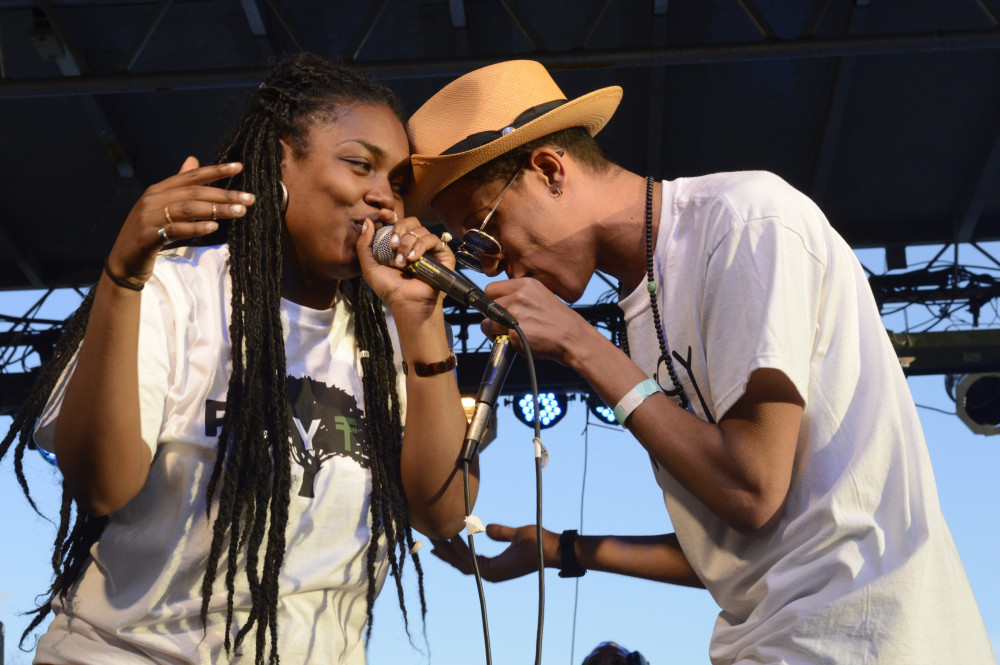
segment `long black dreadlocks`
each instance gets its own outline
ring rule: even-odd
[[[249,109],[217,154],[217,163],[240,161],[245,168],[228,183],[231,188],[254,193],[257,199],[243,222],[224,226],[201,243],[228,241],[232,290],[232,318],[230,325],[232,368],[216,461],[206,489],[209,511],[216,510],[213,537],[202,589],[201,621],[206,626],[209,603],[223,551],[229,553],[224,585],[228,588],[225,649],[239,646],[250,630],[256,627],[256,665],[264,665],[266,644],[271,641],[267,662],[278,664],[277,635],[278,578],[285,552],[285,535],[291,491],[290,412],[286,396],[285,352],[280,319],[280,298],[282,278],[281,138],[300,154],[307,152],[309,131],[316,124],[335,122],[340,105],[355,103],[389,107],[403,121],[401,106],[391,91],[347,67],[309,54],[282,57],[251,97]],[[392,346],[381,303],[360,278],[342,284],[342,292],[353,311],[356,339],[361,353],[366,435],[371,456],[370,540],[367,551],[367,639],[371,634],[376,586],[375,573],[380,537],[388,542],[388,558],[404,619],[408,629],[401,574],[406,555],[414,546],[401,480],[400,461],[402,431]],[[21,642],[46,618],[57,595],[64,600],[88,561],[90,546],[99,539],[107,520],[86,515],[64,489],[59,525],[52,557],[54,579],[45,602],[33,611],[34,616]],[[17,438],[14,456],[15,474],[29,502],[36,510],[23,471],[23,457],[38,417],[58,379],[83,338],[93,297],[93,289],[68,321],[64,334],[0,446],[1,459]],[[247,621],[230,641],[236,577],[242,572],[250,589],[251,610]],[[426,614],[422,568],[414,552],[422,617]],[[237,570],[238,552],[246,551],[246,570]]]

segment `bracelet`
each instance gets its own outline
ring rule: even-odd
[[[575,544],[578,534],[577,530],[564,530],[560,536],[559,542],[560,564],[560,570],[558,575],[565,578],[570,577],[582,577],[588,571],[580,565],[575,552]]]
[[[615,417],[619,423],[624,426],[626,421],[637,407],[649,396],[663,391],[655,379],[646,379],[635,386],[632,390],[627,393],[613,409]]]
[[[442,361],[431,363],[424,363],[414,362],[414,371],[416,376],[423,377],[435,376],[453,370],[457,365],[457,359],[454,352],[450,351],[448,358]],[[408,368],[407,364],[404,360],[402,364],[404,375],[408,374]]]
[[[145,283],[137,285],[113,274],[109,268],[107,256],[104,258],[103,269],[106,275],[110,278],[112,282],[121,287],[134,291],[142,291]]]

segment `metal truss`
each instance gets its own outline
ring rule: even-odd
[[[554,26],[532,21],[529,0],[497,0],[521,46],[511,43],[506,50],[484,57],[459,48],[454,56],[372,59],[366,47],[394,9],[402,11],[404,0],[374,0],[335,53],[371,75],[385,80],[451,76],[515,55],[528,55],[551,68],[644,68],[769,60],[835,59],[837,66],[830,85],[821,141],[814,162],[810,195],[820,199],[826,190],[845,115],[855,63],[862,56],[1000,49],[1000,14],[991,0],[957,0],[947,4],[950,11],[977,15],[982,28],[869,35],[865,29],[867,0],[815,0],[793,34],[778,28],[759,0],[716,0],[738,9],[760,37],[756,40],[665,45],[663,34],[654,34],[649,45],[638,47],[594,48],[595,35],[610,15],[611,0],[577,3],[587,19],[565,48],[555,48]],[[289,43],[301,50],[313,50],[303,25],[298,24],[293,0],[239,0],[245,28],[260,57],[241,66],[155,71],[137,67],[174,4],[171,0],[140,3],[109,0],[0,0],[0,99],[61,97],[78,106],[107,150],[108,158],[121,178],[135,177],[129,158],[131,140],[104,107],[104,95],[187,89],[250,87],[258,83],[263,70],[256,64]],[[976,328],[1000,292],[996,275],[960,265],[928,266],[901,273],[896,260],[897,270],[870,276],[870,284],[884,313],[918,305],[929,313],[922,326],[889,334],[909,373],[942,374],[1000,370],[997,330]],[[11,413],[23,398],[38,363],[48,355],[62,324],[26,315],[0,317],[8,329],[0,331],[0,413]],[[979,156],[969,168],[950,239],[954,246],[970,243],[993,184],[1000,178],[1000,116],[984,135]],[[122,5],[145,14],[111,66],[91,62],[69,16]],[[33,40],[58,66],[59,76],[26,77],[13,66],[4,50],[3,23],[5,12],[33,11]],[[480,380],[488,351],[462,346],[458,372],[462,389],[473,393]],[[38,261],[13,243],[0,225],[0,241],[10,249],[29,285],[46,288]],[[550,384],[570,392],[590,390],[577,375],[554,363],[539,363],[539,374]],[[469,44],[467,17],[472,7],[461,0],[447,0],[449,26],[456,44]],[[600,303],[576,308],[582,316],[596,326],[609,328],[613,305]],[[455,309],[447,314],[461,344],[467,343],[469,325],[478,325],[478,316]],[[647,0],[653,28],[660,28],[671,9],[668,0]],[[515,393],[527,385],[516,362],[507,381],[506,392]],[[845,22],[826,37],[832,9],[848,7]],[[662,104],[663,91],[651,76],[650,105]],[[955,323],[955,316],[966,312],[972,320]],[[645,158],[653,165],[660,159],[653,151]],[[970,330],[940,330],[954,323]],[[651,113],[649,134],[659,131]]]
[[[1000,370],[1000,328],[935,331],[908,331],[888,333],[905,372],[911,375],[959,375]],[[62,331],[62,321],[34,318],[29,315],[13,317],[0,314],[0,322],[5,322],[9,328],[0,332],[0,415],[14,413],[27,394],[37,373],[38,364],[48,358]],[[941,270],[923,270],[890,279],[885,276],[872,279],[873,289],[884,304],[899,303],[929,307],[934,305],[960,308],[962,301],[980,306],[997,299],[999,284],[962,269],[953,273],[972,275],[968,284],[957,283]],[[460,307],[448,309],[445,315],[456,339],[457,373],[459,387],[463,394],[475,394],[482,379],[491,350],[470,342],[482,319],[478,312]],[[541,387],[547,390],[566,393],[591,393],[588,383],[574,371],[553,361],[536,359],[536,370]],[[615,303],[597,303],[573,308],[577,313],[610,337],[618,322],[619,310]],[[526,362],[519,358],[513,363],[502,392],[505,396],[523,394],[530,391]]]

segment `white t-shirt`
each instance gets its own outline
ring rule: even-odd
[[[223,556],[210,605],[207,633],[199,618],[204,567],[212,535],[205,508],[206,484],[213,468],[231,368],[228,325],[231,313],[227,247],[175,249],[162,253],[142,295],[139,364],[142,435],[153,455],[148,478],[139,494],[112,516],[66,608],[55,599],[56,618],[39,642],[35,661],[57,665],[210,664],[227,662],[223,646],[227,591],[224,582],[227,557]],[[282,300],[281,309],[287,360],[289,402],[294,420],[292,435],[292,492],[278,602],[279,652],[283,662],[320,665],[364,663],[363,633],[367,609],[366,551],[370,540],[369,500],[370,484],[363,421],[361,366],[348,305],[341,303],[329,310],[316,311]],[[44,448],[52,436],[65,378],[40,422],[36,438]],[[248,614],[249,595],[242,572],[238,573],[235,597],[235,629],[243,624]],[[253,663],[254,632],[245,641],[233,663]],[[376,565],[378,590],[386,578],[386,550],[383,542]],[[405,400],[404,383],[397,381],[400,399]]]
[[[793,382],[805,404],[786,508],[778,525],[764,537],[747,537],[731,529],[655,462],[655,474],[684,554],[721,608],[709,652],[714,664],[749,663],[935,664],[996,665],[969,583],[940,510],[928,453],[916,409],[860,265],[851,250],[809,199],[768,172],[722,173],[664,183],[654,265],[659,309],[674,366],[696,416],[717,422],[744,393],[751,373],[758,368],[778,368]],[[653,377],[659,354],[645,282],[623,300],[632,359]],[[665,389],[673,388],[665,367],[658,378]]]

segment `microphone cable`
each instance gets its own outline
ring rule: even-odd
[[[529,379],[533,397],[534,447],[536,486],[536,532],[538,575],[538,613],[536,633],[536,640],[535,665],[541,665],[545,599],[544,553],[543,547],[542,508],[542,470],[547,460],[547,452],[541,440],[541,433],[539,403],[539,394],[533,357],[527,339],[519,327],[514,327],[524,348],[524,352],[528,365]]]
[[[486,665],[492,665],[491,648],[486,604],[481,575],[479,569],[472,530],[468,528],[468,518],[467,520],[467,541],[480,604],[483,629],[486,660]],[[470,460],[463,458],[463,475],[466,518],[472,517],[470,490]]]
[[[584,506],[588,465],[589,451],[589,442],[590,416],[589,409],[585,416],[583,456],[583,464],[580,494],[580,507],[578,525],[579,533],[584,533],[583,525],[584,523]],[[572,665],[575,663],[575,641],[578,617],[579,583],[581,578],[577,577],[574,580],[574,601],[573,606],[570,657],[569,663]]]
[[[535,665],[541,665],[541,660],[544,624],[545,589],[544,576],[544,560],[542,518],[542,472],[547,456],[540,434],[539,399],[536,373],[530,346],[526,337],[518,325],[511,328],[516,332],[523,347],[528,366],[529,379],[533,397],[534,419],[534,436],[533,441],[535,465],[537,563],[538,567],[538,613],[536,635]],[[474,543],[474,535],[468,524],[471,516],[470,470],[471,460],[463,458],[463,475],[467,529],[467,540],[470,557],[480,603],[487,665],[492,665],[491,649],[485,596]]]

